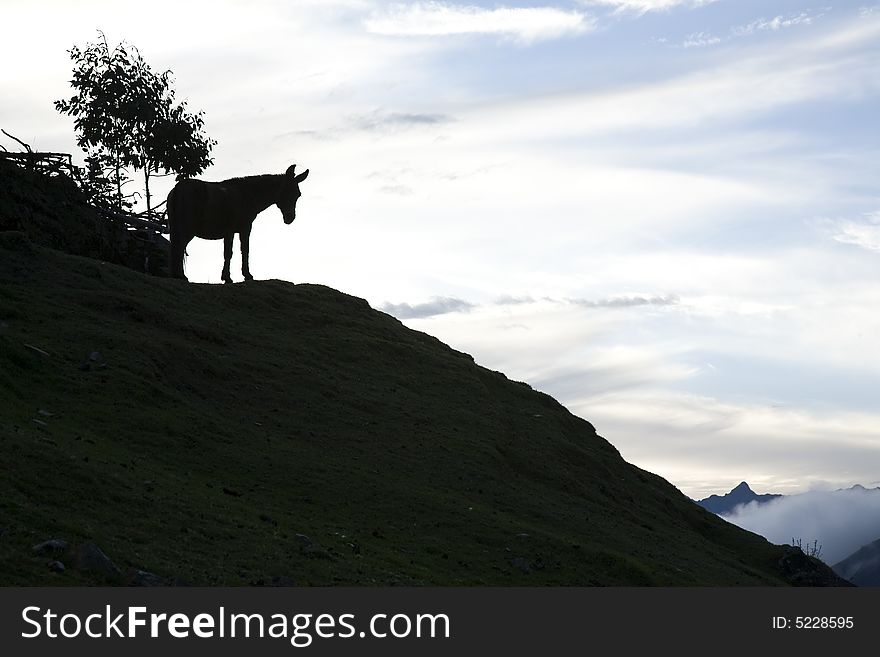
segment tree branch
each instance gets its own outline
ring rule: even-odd
[[[2,129],[0,130],[3,134],[12,139],[18,143],[29,153],[33,153],[32,147],[21,140]]]

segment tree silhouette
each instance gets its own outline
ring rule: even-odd
[[[111,50],[103,33],[99,32],[101,39],[95,43],[87,43],[83,50],[74,45],[68,52],[74,64],[71,85],[76,93],[71,98],[54,101],[58,112],[74,117],[78,145],[89,154],[96,172],[102,165],[109,169],[113,193],[112,203],[120,212],[126,204],[122,188],[125,181],[125,169],[129,167],[143,172],[148,217],[151,210],[150,177],[160,173],[174,173],[186,177],[197,175],[213,162],[210,151],[217,142],[207,137],[203,131],[203,112],[194,113],[188,112],[186,102],[175,103],[175,91],[171,87],[172,73],[169,69],[159,74],[154,72],[137,49],[123,42]]]

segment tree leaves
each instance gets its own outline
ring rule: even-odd
[[[78,145],[98,161],[112,169],[116,190],[114,203],[121,210],[124,169],[128,167],[143,171],[147,195],[149,200],[149,177],[155,173],[174,173],[187,177],[197,175],[213,162],[210,153],[216,142],[204,134],[203,112],[191,113],[186,109],[186,103],[176,103],[171,70],[155,73],[137,49],[122,42],[111,50],[104,35],[100,33],[101,39],[95,43],[88,43],[83,50],[74,45],[68,52],[74,64],[71,85],[75,93],[68,99],[55,100],[54,105],[59,112],[73,117]]]

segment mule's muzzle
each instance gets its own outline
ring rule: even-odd
[[[283,213],[283,219],[284,223],[288,225],[292,223],[295,219],[295,215],[294,211],[289,213]]]

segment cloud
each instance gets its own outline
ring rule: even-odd
[[[812,15],[807,12],[803,12],[785,17],[780,15],[768,20],[762,18],[745,25],[732,28],[731,33],[735,36],[749,36],[757,32],[770,31],[778,31],[782,29],[800,25],[811,25],[815,19],[823,17],[824,13]]]
[[[817,481],[831,482],[840,487],[877,480],[876,464],[880,455],[880,415],[872,411],[853,411],[825,404],[777,404],[773,400],[745,401],[732,394],[720,399],[703,394],[677,392],[661,380],[631,390],[603,392],[604,383],[591,380],[589,388],[569,391],[543,388],[577,414],[590,420],[603,436],[609,437],[627,460],[671,480],[694,500],[725,491],[744,479],[763,492],[791,494],[811,488]],[[718,372],[702,372],[679,381],[678,387],[704,388],[700,383],[724,375]],[[656,371],[674,373],[675,355],[674,351],[656,362]],[[808,541],[818,537],[803,533],[794,535]],[[759,376],[772,377],[774,372],[760,370]],[[722,490],[717,484],[720,480],[728,483]],[[792,535],[779,537],[788,542]],[[875,528],[880,539],[880,524]]]
[[[865,215],[862,220],[840,220],[831,222],[832,238],[837,242],[854,245],[872,251],[880,251],[880,211]]]
[[[762,32],[776,32],[787,28],[804,25],[811,25],[817,19],[823,17],[825,13],[812,14],[807,12],[785,16],[779,15],[771,19],[760,18],[744,25],[731,27],[728,35],[724,37],[719,37],[707,32],[702,31],[693,33],[687,36],[680,46],[686,48],[713,46],[732,39],[752,36]]]
[[[676,295],[659,295],[650,297],[640,296],[624,296],[604,298],[598,300],[581,298],[556,299],[551,297],[542,297],[540,301],[558,304],[568,304],[588,308],[622,308],[644,306],[648,305],[659,306],[677,305],[681,299]],[[514,306],[537,303],[538,300],[531,296],[518,296],[502,295],[495,300],[495,305],[502,306]]]
[[[454,117],[438,113],[400,112],[388,112],[376,110],[368,113],[352,115],[343,118],[337,125],[329,126],[318,129],[306,129],[290,131],[279,134],[276,138],[300,137],[323,141],[337,141],[357,132],[392,134],[396,134],[421,128],[428,128],[454,122]]]
[[[569,93],[540,95],[493,106],[491,113],[481,118],[478,132],[465,113],[461,114],[461,134],[469,129],[472,142],[484,143],[492,139],[514,135],[520,140],[561,138],[568,139],[598,135],[607,138],[612,132],[625,131],[629,135],[661,129],[686,129],[689,141],[697,128],[712,126],[716,134],[728,122],[739,122],[775,112],[797,110],[797,104],[828,98],[836,102],[863,99],[880,92],[880,80],[876,75],[880,52],[876,47],[880,21],[866,20],[818,38],[797,40],[771,49],[754,50],[746,54],[728,58],[715,65],[680,75],[648,81],[644,84]],[[675,197],[667,191],[664,199]]]
[[[568,299],[570,303],[583,307],[592,308],[619,308],[643,306],[649,305],[656,306],[662,306],[675,305],[679,303],[679,297],[675,295],[644,297],[639,296],[627,297],[615,297],[597,300],[581,299]]]
[[[681,45],[685,48],[700,47],[715,45],[721,42],[721,38],[718,37],[706,32],[697,32],[688,35]]]
[[[352,124],[358,129],[370,131],[425,126],[431,126],[449,122],[453,119],[443,114],[428,113],[395,112],[385,113],[377,111],[366,115],[351,117]]]
[[[558,399],[566,399],[590,397],[602,397],[614,394],[630,394],[636,389],[643,389],[660,383],[671,384],[694,376],[696,372],[694,368],[675,362],[664,354],[645,348],[630,346],[610,347],[586,350],[582,363],[574,365],[556,365],[543,372],[536,372],[528,382],[538,389],[547,392],[552,390],[552,395]],[[617,444],[616,435],[607,435]]]
[[[761,535],[774,543],[780,544],[800,540],[812,547],[814,540],[823,548],[819,558],[832,565],[844,559],[861,547],[880,538],[880,489],[848,489],[836,491],[821,492],[817,491],[780,498],[763,505],[751,504],[739,507],[736,512],[725,519],[743,528]]]
[[[451,313],[468,312],[476,306],[464,300],[452,297],[433,297],[431,301],[413,305],[406,303],[395,304],[385,303],[379,309],[400,319],[424,318]]]
[[[592,6],[596,5],[612,7],[617,12],[633,12],[641,15],[653,11],[667,11],[679,7],[692,8],[699,8],[716,2],[718,0],[580,0],[581,4]]]
[[[535,303],[535,299],[530,296],[520,296],[502,295],[496,299],[495,304],[503,306],[509,305],[512,306]]]
[[[547,7],[531,7],[517,8],[499,7],[491,9],[440,2],[419,2],[411,4],[396,4],[381,11],[374,12],[363,24],[370,33],[388,36],[416,36],[437,37],[459,35],[497,35],[511,38],[522,43],[527,43],[586,33],[595,29],[595,19],[581,12]]]
[[[414,192],[413,188],[406,185],[384,185],[379,188],[379,191],[389,194],[400,196],[411,196]]]

